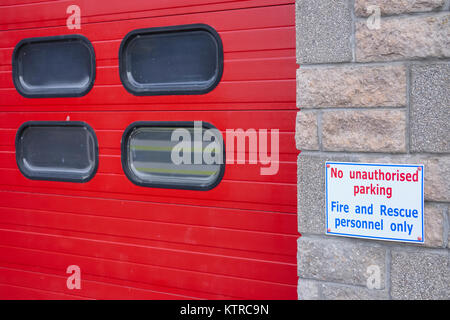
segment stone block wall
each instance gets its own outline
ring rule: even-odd
[[[296,0],[297,61],[300,67],[297,71],[297,104],[299,108],[296,123],[296,145],[301,152],[298,158],[298,225],[301,236],[298,241],[298,299],[450,299],[449,250],[450,182],[450,0]],[[376,163],[425,164],[425,243],[421,245],[394,242],[338,237],[325,235],[325,184],[324,169],[325,161],[342,161]],[[382,285],[372,290],[367,285],[370,265],[378,266]]]

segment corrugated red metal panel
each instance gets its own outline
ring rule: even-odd
[[[65,13],[69,5],[77,5],[83,8],[84,23],[116,21],[120,20],[137,19],[152,17],[160,17],[189,14],[204,12],[212,13],[218,11],[261,7],[288,4],[292,4],[293,0],[195,0],[185,1],[181,0],[161,1],[156,1],[136,0],[125,5],[121,0],[108,1],[106,4],[102,1],[80,0],[50,0],[56,2],[34,0],[30,0],[30,3],[26,5],[20,5],[0,6],[0,13],[5,17],[0,25],[0,30],[24,29],[28,28],[45,27],[65,26],[67,16]],[[295,19],[291,15],[290,19]]]
[[[23,299],[297,299],[296,250],[297,226],[296,213],[296,151],[294,138],[296,109],[295,100],[295,27],[294,0],[259,0],[121,1],[63,1],[7,0],[0,4],[0,116],[0,298]],[[120,148],[122,133],[129,124],[136,121],[207,121],[224,133],[226,129],[280,129],[280,150],[278,175],[260,175],[261,164],[227,164],[223,179],[217,187],[209,191],[198,191],[145,188],[134,185],[126,178],[121,167]],[[224,46],[224,72],[220,84],[207,95],[134,97],[124,89],[120,81],[118,67],[118,51],[121,40],[130,30],[193,23],[207,23],[218,31]],[[21,96],[12,85],[11,57],[14,47],[21,39],[75,33],[85,35],[93,44],[97,61],[95,85],[86,96],[78,98],[50,98],[28,99]],[[20,173],[15,162],[15,134],[20,125],[27,121],[64,121],[68,117],[73,121],[84,121],[94,129],[99,143],[99,168],[93,179],[85,184],[29,180]],[[65,27],[67,16],[66,7],[73,4],[81,6],[82,30],[70,30]],[[79,265],[82,273],[82,289],[69,290],[66,285],[68,265]]]

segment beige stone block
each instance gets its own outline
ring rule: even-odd
[[[406,71],[405,66],[400,65],[396,66],[369,66],[318,68],[308,68],[304,69],[300,68],[297,72],[297,103],[300,108],[346,107],[366,107],[387,106],[394,107],[406,105]]]
[[[369,16],[367,8],[374,5],[378,6],[382,15],[392,15],[408,13],[427,12],[439,9],[445,4],[445,0],[355,0],[355,15],[365,17]]]
[[[309,112],[301,111],[297,113],[296,124],[296,130],[295,137],[297,149],[302,150],[319,150],[318,126],[317,113],[315,112]]]
[[[346,151],[369,152],[406,152],[406,120],[405,111],[399,110],[367,110],[343,111],[339,110],[337,111],[327,111],[323,113],[322,145],[325,151]]]
[[[450,13],[445,13],[433,14],[429,16],[418,16],[398,18],[381,19],[380,28],[372,30],[368,28],[366,21],[360,21],[356,23],[356,60],[361,62],[376,61],[388,61],[408,59],[437,58],[443,58],[450,57]]]
[[[424,188],[425,200],[434,201],[443,201],[450,202],[450,185],[448,181],[450,174],[450,156],[435,157],[431,156],[424,156],[416,160],[422,162],[425,167]]]
[[[431,204],[427,203],[424,208],[424,220],[425,246],[436,247],[443,247],[443,231],[444,227],[443,210],[441,206],[435,204]]]

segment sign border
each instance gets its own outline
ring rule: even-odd
[[[425,240],[424,233],[424,173],[424,165],[422,164],[410,165],[412,164],[388,164],[366,163],[342,162],[329,161],[325,161],[325,202],[326,220],[326,224],[325,235],[331,235],[349,237],[366,239],[370,239],[390,241],[400,242],[415,243],[424,244]],[[372,166],[399,167],[412,167],[421,168],[422,173],[421,184],[421,193],[422,197],[421,201],[422,217],[422,233],[421,240],[415,240],[392,238],[388,238],[380,237],[349,234],[332,232],[328,231],[328,178],[328,165],[334,165],[332,164],[343,165],[349,165]]]

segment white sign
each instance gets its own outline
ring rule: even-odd
[[[423,183],[424,165],[418,165],[374,164],[327,162],[325,170],[326,178],[326,215],[327,227],[326,234],[344,236],[407,242],[424,243],[424,219],[423,208],[424,198],[423,193],[424,187]]]

